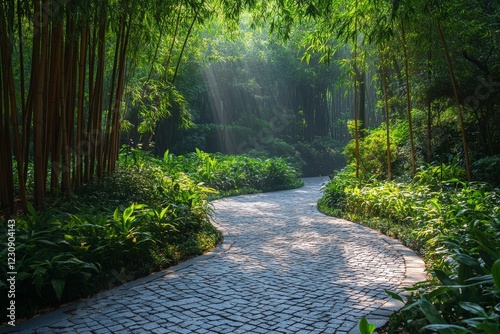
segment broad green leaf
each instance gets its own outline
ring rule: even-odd
[[[54,242],[47,240],[38,240],[38,243],[43,244],[49,246],[57,246]]]
[[[418,300],[418,304],[425,317],[433,324],[447,324],[443,318],[441,316],[435,307],[428,301],[424,299]]]
[[[402,302],[404,302],[403,298],[397,293],[386,289],[387,290],[384,290],[388,295],[392,297],[392,298]]]
[[[464,284],[465,283],[467,279],[474,276],[474,272],[471,266],[467,265],[463,263],[460,263],[458,267],[458,280],[460,284]]]
[[[359,329],[361,334],[370,334],[374,332],[376,328],[376,327],[373,323],[369,323],[365,317],[362,317],[362,318],[359,323]]]
[[[429,202],[436,210],[440,215],[442,212],[441,206],[440,206],[438,201],[440,201],[436,198],[433,198],[429,200]]]
[[[473,284],[469,285],[469,286],[481,284],[494,284],[493,278],[491,274],[487,274],[489,275],[484,275],[480,276],[472,277],[467,280],[467,282],[474,282]]]
[[[450,333],[457,334],[474,333],[469,330],[461,326],[448,324],[433,324],[423,327],[423,329],[431,330],[436,331],[437,331],[441,333]]]
[[[47,271],[47,269],[46,268],[39,265],[38,265],[34,267],[34,271],[33,276],[40,276],[44,275]]]
[[[123,215],[123,219],[126,223],[134,212],[134,205],[131,205],[124,210]]]
[[[52,279],[51,281],[52,287],[53,287],[57,297],[60,301],[65,285],[65,280],[63,279]]]
[[[443,285],[451,286],[456,285],[456,282],[453,280],[445,273],[442,270],[436,269],[435,268],[434,273],[435,273],[437,278],[443,283]]]
[[[484,271],[483,270],[479,261],[476,259],[467,254],[459,254],[456,256],[456,260],[460,263],[467,265],[473,268],[477,271],[475,272],[481,273]]]
[[[484,309],[479,305],[474,303],[466,302],[461,302],[459,305],[464,309],[471,313],[481,317],[487,318],[489,316],[488,315]]]
[[[30,213],[32,217],[36,217],[37,216],[37,212],[33,205],[31,203],[27,203],[28,212]]]
[[[500,325],[497,323],[488,322],[484,322],[477,326],[477,329],[481,330],[486,334],[496,334],[500,333]]]
[[[114,212],[113,217],[115,221],[116,222],[120,222],[121,218],[120,220],[121,217],[120,216],[119,208],[116,208]]]
[[[491,246],[491,241],[487,234],[480,230],[476,228],[475,230],[474,228],[474,233],[480,245],[482,246],[483,250],[490,254],[493,258],[498,259],[500,258],[500,253],[493,248]],[[485,260],[486,262],[486,259],[482,259]]]

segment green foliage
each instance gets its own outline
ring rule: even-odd
[[[66,235],[68,231],[65,225],[63,216],[53,211],[38,213],[31,207],[29,216],[22,219],[16,219],[16,300],[19,306],[18,313],[20,317],[33,312],[36,305],[41,304],[49,305],[84,296],[92,290],[91,278],[100,273],[100,265],[96,262],[78,255],[86,252],[86,245],[72,245],[67,239]],[[7,247],[6,242],[2,242],[2,258],[7,258]],[[2,222],[0,230],[4,236],[6,233],[6,225]],[[2,265],[0,272],[6,277],[7,268]],[[1,293],[6,295],[5,287],[0,287]]]
[[[196,152],[180,156],[176,156],[172,155],[167,151],[164,158],[164,168],[173,172],[173,173],[184,172],[191,178],[196,181],[218,190],[223,195],[230,195],[254,192],[289,189],[301,186],[302,182],[298,179],[299,175],[298,171],[293,167],[283,158],[263,158],[251,157],[247,155],[223,155],[218,153],[212,154],[196,149]]]
[[[387,178],[388,163],[387,160],[387,137],[385,124],[383,124],[375,129],[365,131],[364,135],[360,137],[359,144],[359,156],[360,176],[365,179],[373,177],[380,179]],[[391,163],[393,167],[392,172],[393,175],[403,175],[405,171],[404,163],[400,163],[408,158],[404,150],[407,140],[407,125],[404,121],[395,125],[391,126],[390,137]],[[355,153],[355,142],[353,138],[345,147],[343,153],[346,158],[349,165],[354,166],[356,162]]]
[[[273,137],[265,137],[265,145],[260,149],[253,149],[248,152],[249,155],[256,157],[264,158],[275,157],[286,157],[290,163],[294,165],[298,169],[302,171],[302,175],[307,175],[305,171],[305,167],[306,163],[303,158],[298,148],[300,142],[293,145],[289,143],[282,139]]]
[[[427,185],[435,187],[441,187],[444,185],[451,185],[466,181],[466,174],[462,162],[455,157],[450,164],[446,164],[442,163],[438,165],[427,164],[423,164],[418,170],[413,181],[414,183],[419,184]]]
[[[447,333],[497,333],[500,329],[500,311],[498,307],[500,300],[500,290],[498,285],[500,278],[500,245],[499,241],[500,231],[498,223],[498,210],[491,215],[487,215],[482,219],[472,221],[458,232],[440,236],[441,254],[445,260],[441,263],[433,266],[432,271],[434,279],[425,290],[421,291],[412,298],[403,313],[413,312],[416,307],[429,323],[425,328]]]
[[[331,138],[325,136],[321,137],[316,136],[312,141],[300,141],[295,144],[296,149],[300,154],[301,159],[306,163],[302,168],[302,172],[304,176],[330,175],[333,170],[338,170],[345,166],[345,158],[341,155],[340,150],[341,144],[332,140]]]
[[[500,171],[500,155],[496,155],[492,156],[488,156],[480,159],[473,163],[472,166],[474,179],[485,182],[487,182],[494,186],[499,187],[500,185],[500,180],[498,177],[498,171]]]
[[[361,182],[356,178],[354,172],[348,167],[341,172],[334,172],[331,178],[331,181],[326,184],[322,189],[323,195],[318,204],[319,209],[323,212],[333,215],[340,215],[345,209],[347,194],[345,190],[348,186],[354,187]]]
[[[342,216],[380,230],[388,235],[399,238],[403,243],[424,255],[433,279],[414,286],[407,305],[394,319],[399,319],[394,326],[400,326],[402,320],[408,332],[417,333],[422,327],[444,333],[497,333],[500,325],[500,289],[500,192],[484,184],[463,182],[463,169],[456,160],[452,165],[427,166],[421,169],[413,183],[380,182],[373,179],[366,181],[353,180],[352,172],[346,170],[336,175],[323,189],[324,194],[318,205],[322,211]]]
[[[371,334],[375,331],[376,327],[373,323],[369,323],[365,317],[362,317],[362,318],[359,323],[359,330],[361,334]]]

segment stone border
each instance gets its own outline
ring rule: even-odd
[[[419,282],[425,281],[427,278],[425,270],[425,263],[416,253],[402,244],[397,240],[385,235],[378,231],[367,227],[369,229],[379,234],[381,238],[402,255],[405,263],[405,276],[399,287],[398,291],[394,291],[399,293],[404,297],[408,297],[408,292],[404,291],[405,288],[408,288]],[[379,308],[376,310],[365,316],[367,320],[375,325],[378,330],[386,324],[393,313],[399,311],[406,304],[393,298]],[[351,334],[359,334],[360,332],[357,326],[348,333]]]

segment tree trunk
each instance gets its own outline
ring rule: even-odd
[[[21,144],[21,138],[19,134],[19,126],[17,114],[15,90],[12,68],[12,62],[11,55],[9,51],[8,32],[2,7],[0,23],[1,44],[0,46],[1,50],[2,68],[3,94],[4,110],[6,118],[5,125],[5,132],[10,138],[10,132],[9,127],[8,116],[11,115],[12,120],[13,142],[17,164],[17,168],[19,187],[19,193],[23,211],[27,213],[26,184],[24,170],[24,155]],[[12,212],[14,210],[13,183],[12,166],[12,162],[7,163],[11,166],[6,166],[6,170],[10,170],[10,177],[7,177],[6,188],[10,188],[9,200]],[[5,142],[8,146],[10,142],[7,137]],[[12,148],[9,148],[5,152],[10,152]],[[0,165],[2,169],[4,166]]]
[[[119,60],[117,85],[115,103],[113,110],[112,126],[111,128],[110,139],[111,149],[109,157],[109,165],[108,172],[114,171],[118,159],[120,131],[120,107],[124,92],[125,70],[125,61],[131,28],[131,23],[127,24],[127,20],[125,18],[123,22],[124,26],[123,39],[121,43],[121,48]]]
[[[405,70],[406,92],[407,117],[408,121],[408,128],[410,140],[410,154],[411,166],[412,178],[415,177],[416,171],[415,153],[414,142],[413,129],[412,125],[411,104],[411,94],[409,78],[409,69],[408,60],[406,39],[406,35],[403,18],[401,18],[402,43],[403,48],[404,62]]]
[[[87,38],[89,30],[88,25],[82,32],[80,38],[80,51],[79,62],[78,85],[77,129],[76,130],[76,169],[74,182],[76,191],[79,192],[83,181],[83,161],[82,156],[85,152],[82,151],[84,143],[83,141],[84,125],[84,112],[83,107],[84,103],[85,81],[85,77],[87,45]]]
[[[440,37],[448,67],[453,88],[457,110],[458,110],[461,130],[466,167],[467,179],[470,182],[472,179],[468,149],[468,145],[463,116],[458,90],[458,86],[455,78],[453,66],[451,62],[447,45],[441,25],[438,20],[437,24],[437,28],[439,32]]]
[[[48,55],[47,55],[49,32],[49,24],[40,24],[39,19],[43,17],[42,8],[39,2],[35,0],[35,6],[33,22],[34,26],[33,45],[33,61],[35,84],[34,88],[36,96],[34,102],[33,110],[34,118],[34,174],[34,204],[36,208],[43,209],[45,204],[46,170],[46,160],[44,140],[46,134],[46,130],[44,122],[44,88],[46,73]],[[49,4],[49,0],[43,0],[43,8],[48,8]]]
[[[392,179],[391,155],[390,127],[389,107],[388,98],[388,90],[387,73],[386,68],[387,67],[383,66],[382,73],[382,79],[383,85],[385,113],[386,129],[386,144],[387,158],[387,162],[388,180],[391,181]]]
[[[359,122],[359,132],[360,138],[364,136],[363,130],[367,127],[366,104],[366,72],[364,68],[364,60],[362,63],[362,72],[357,74],[357,77],[360,78],[359,83],[359,104],[358,108]]]

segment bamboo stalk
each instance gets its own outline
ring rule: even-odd
[[[118,82],[116,95],[115,106],[113,116],[113,124],[111,130],[111,149],[109,160],[109,172],[114,171],[118,158],[119,148],[119,142],[120,126],[119,122],[120,118],[120,111],[121,101],[123,97],[125,76],[125,69],[126,65],[125,63],[127,51],[127,47],[128,47],[131,29],[131,19],[129,16],[129,23],[126,28],[126,32],[124,35],[124,39],[121,44],[122,46],[120,55],[120,59],[118,75]],[[123,22],[126,24],[126,21]]]
[[[34,86],[35,94],[33,109],[34,121],[34,204],[39,209],[43,209],[45,203],[46,169],[44,168],[46,158],[44,154],[44,139],[46,131],[44,124],[44,83],[46,67],[48,36],[48,28],[47,24],[43,25],[39,20],[43,15],[40,3],[35,0],[35,6],[33,22],[34,26],[33,45],[33,60],[35,84]],[[48,6],[49,0],[44,0],[42,5]]]
[[[466,168],[467,180],[470,182],[472,179],[472,175],[470,166],[470,162],[468,148],[468,143],[465,129],[463,113],[461,106],[457,83],[455,77],[454,70],[449,53],[445,37],[439,21],[437,21],[437,28],[439,32],[440,38],[443,48],[449,71],[454,93],[456,105],[458,111],[460,123],[461,131],[464,153]]]
[[[412,125],[411,104],[411,94],[409,78],[409,69],[407,49],[406,39],[406,35],[403,18],[401,16],[401,23],[402,41],[404,61],[405,71],[406,92],[407,114],[408,124],[408,128],[410,140],[410,153],[412,177],[415,177],[416,171],[415,153],[414,142],[413,129]]]
[[[77,118],[76,143],[76,171],[74,180],[75,186],[75,190],[79,193],[83,180],[83,161],[82,156],[84,152],[82,151],[84,127],[84,112],[83,107],[85,87],[85,77],[87,45],[87,38],[89,29],[87,25],[82,31],[80,38],[79,72],[78,73],[78,95]]]

